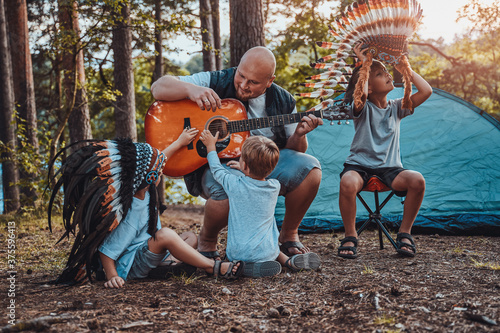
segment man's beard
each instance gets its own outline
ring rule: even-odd
[[[240,90],[236,90],[236,98],[241,101],[245,101],[245,102],[249,100],[251,97],[250,93],[242,95],[240,92]]]

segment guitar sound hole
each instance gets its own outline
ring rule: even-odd
[[[219,132],[219,137],[218,139],[220,140],[224,138],[228,135],[227,122],[221,119],[216,119],[211,122],[208,127],[208,130],[215,136],[216,133]]]

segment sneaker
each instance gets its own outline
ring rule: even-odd
[[[281,271],[281,264],[276,261],[264,261],[262,262],[246,262],[244,267],[243,276],[248,277],[256,278],[273,276],[278,275]]]

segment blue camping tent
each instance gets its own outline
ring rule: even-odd
[[[439,89],[434,89],[434,93],[425,103],[418,107],[413,115],[404,119],[401,124],[401,152],[403,164],[406,168],[421,172],[426,180],[426,194],[414,226],[414,231],[448,234],[477,234],[500,235],[500,122],[473,105],[451,94]],[[347,156],[354,133],[352,121],[347,125],[324,125],[308,134],[309,148],[307,152],[320,160],[323,172],[322,182],[318,193],[303,221],[299,230],[303,232],[321,232],[342,229],[343,225],[338,206],[339,173]],[[403,207],[399,198],[394,196],[382,211],[386,223],[393,226],[400,222]],[[284,215],[284,201],[281,196],[276,209],[276,218],[280,226]],[[403,97],[403,88],[397,87],[389,94],[388,99]],[[358,219],[367,218],[367,212],[358,201]],[[370,199],[373,195],[364,195]],[[373,201],[367,201],[373,207]]]

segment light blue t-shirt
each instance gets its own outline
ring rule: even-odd
[[[402,167],[400,155],[400,123],[403,118],[414,113],[408,109],[402,109],[402,99],[396,99],[394,100],[389,100],[387,107],[383,109],[379,108],[369,101],[366,102],[358,117],[354,117],[355,134],[351,145],[350,154],[346,161],[349,164],[360,165],[371,168],[394,167]],[[351,114],[353,112],[351,107]]]
[[[215,179],[220,183],[228,195],[229,205],[228,230],[226,253],[229,260],[242,260],[246,262],[255,262],[271,260],[276,260],[279,254],[278,238],[279,234],[275,221],[274,212],[280,189],[280,182],[275,179],[260,181],[244,175],[238,176],[227,171],[221,164],[216,152],[212,151],[207,156],[210,167]]]
[[[133,197],[132,205],[125,219],[121,221],[117,227],[107,236],[99,248],[99,251],[115,261],[117,272],[121,278],[126,279],[133,263],[136,252],[143,243],[147,242],[151,235],[147,233],[149,214],[149,194],[147,191],[144,200]],[[158,216],[158,231],[161,227],[161,223]]]

